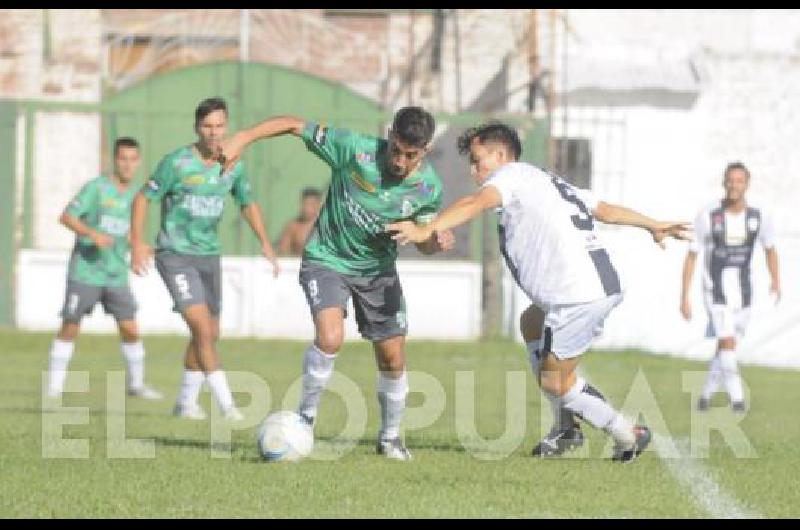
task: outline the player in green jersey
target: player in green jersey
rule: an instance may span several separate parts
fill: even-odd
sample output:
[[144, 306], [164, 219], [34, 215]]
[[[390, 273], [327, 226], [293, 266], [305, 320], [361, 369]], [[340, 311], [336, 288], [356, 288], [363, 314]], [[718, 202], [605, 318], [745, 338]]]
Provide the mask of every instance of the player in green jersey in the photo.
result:
[[[228, 167], [233, 167], [244, 148], [255, 140], [291, 133], [304, 141], [308, 149], [330, 166], [333, 177], [327, 198], [304, 248], [300, 278], [315, 324], [316, 337], [305, 353], [303, 363], [303, 392], [298, 412], [313, 426], [320, 395], [332, 374], [334, 361], [343, 341], [345, 312], [351, 296], [360, 333], [373, 344], [379, 371], [377, 386], [382, 422], [378, 440], [378, 452], [390, 458], [406, 460], [411, 457], [400, 436], [400, 426], [408, 390], [404, 347], [407, 330], [405, 303], [395, 265], [397, 245], [385, 231], [385, 224], [401, 220], [429, 223], [441, 205], [442, 183], [434, 170], [424, 157], [429, 150], [435, 126], [433, 116], [419, 107], [407, 107], [397, 111], [387, 140], [288, 116], [274, 117], [235, 135], [220, 147], [220, 160]], [[454, 241], [452, 232], [442, 231], [416, 247], [427, 254], [452, 248]]]
[[238, 420], [243, 417], [236, 407], [224, 372], [221, 368], [216, 345], [219, 335], [219, 317], [221, 309], [221, 295], [220, 244], [218, 236], [218, 226], [223, 210], [225, 195], [231, 194], [260, 243], [263, 254], [272, 263], [274, 276], [279, 273], [279, 265], [265, 231], [259, 206], [254, 200], [242, 163], [237, 163], [223, 171], [216, 159], [218, 146], [227, 129], [228, 112], [226, 103], [221, 98], [210, 98], [201, 102], [195, 111], [195, 130], [198, 136], [197, 143], [182, 147], [163, 157], [152, 176], [134, 199], [131, 224], [132, 268], [137, 275], [146, 273], [148, 258], [143, 238], [143, 229], [149, 203], [152, 199], [162, 200], [160, 231], [157, 238], [156, 266], [172, 297], [177, 311], [181, 313], [191, 332], [191, 338], [185, 353], [183, 382], [174, 411], [174, 415], [194, 419], [203, 419], [207, 416], [197, 402], [203, 380], [207, 381], [221, 411], [227, 419]]
[[92, 311], [97, 303], [101, 302], [106, 312], [114, 316], [117, 322], [121, 339], [121, 349], [127, 363], [127, 385], [129, 395], [150, 399], [162, 399], [162, 394], [144, 385], [144, 363], [145, 351], [140, 338], [135, 316], [137, 305], [128, 284], [128, 269], [127, 256], [129, 248], [128, 236], [131, 205], [136, 189], [131, 182], [140, 163], [139, 144], [134, 138], [117, 138], [114, 147], [114, 173], [109, 176], [100, 176], [88, 182], [67, 206], [59, 221], [76, 234], [76, 242], [69, 261], [66, 294], [61, 315], [63, 319], [61, 327], [51, 346], [48, 397], [58, 397], [62, 393], [68, 365], [74, 350], [74, 341], [79, 333], [81, 318]]

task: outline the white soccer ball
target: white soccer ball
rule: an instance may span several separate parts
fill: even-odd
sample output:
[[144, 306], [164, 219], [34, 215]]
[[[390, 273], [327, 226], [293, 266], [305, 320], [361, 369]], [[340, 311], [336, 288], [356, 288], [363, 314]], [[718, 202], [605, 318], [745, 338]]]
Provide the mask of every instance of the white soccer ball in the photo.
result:
[[290, 411], [279, 411], [270, 414], [265, 418], [258, 430], [257, 437], [258, 449], [264, 459], [270, 461], [298, 461], [311, 453], [314, 443], [313, 430], [297, 413]]

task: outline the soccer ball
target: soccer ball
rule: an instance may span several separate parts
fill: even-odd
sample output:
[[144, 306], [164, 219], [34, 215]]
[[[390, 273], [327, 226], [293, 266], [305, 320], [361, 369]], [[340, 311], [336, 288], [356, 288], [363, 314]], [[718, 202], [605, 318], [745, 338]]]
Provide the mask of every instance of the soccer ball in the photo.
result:
[[258, 448], [261, 455], [266, 461], [288, 461], [295, 462], [309, 455], [313, 448], [314, 440], [312, 428], [297, 413], [290, 411], [280, 411], [268, 415], [264, 420], [258, 430], [257, 437]]

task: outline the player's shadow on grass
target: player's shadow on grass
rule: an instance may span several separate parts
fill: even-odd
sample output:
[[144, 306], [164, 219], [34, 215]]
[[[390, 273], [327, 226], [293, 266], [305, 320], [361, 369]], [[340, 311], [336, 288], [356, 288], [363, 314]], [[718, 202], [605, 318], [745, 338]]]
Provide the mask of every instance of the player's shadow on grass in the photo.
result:
[[[466, 452], [464, 446], [458, 441], [452, 441], [423, 439], [407, 438], [405, 441], [407, 448], [412, 451], [416, 449], [419, 450], [424, 450], [448, 452]], [[378, 442], [376, 437], [360, 438], [356, 443], [358, 446], [369, 446], [374, 448]]]
[[223, 451], [231, 451], [232, 453], [247, 452], [252, 449], [252, 444], [247, 444], [232, 442], [229, 444], [219, 444], [208, 440], [188, 439], [164, 437], [152, 437], [155, 444], [160, 446], [185, 449], [195, 449], [205, 451], [209, 451], [213, 449], [217, 449]]

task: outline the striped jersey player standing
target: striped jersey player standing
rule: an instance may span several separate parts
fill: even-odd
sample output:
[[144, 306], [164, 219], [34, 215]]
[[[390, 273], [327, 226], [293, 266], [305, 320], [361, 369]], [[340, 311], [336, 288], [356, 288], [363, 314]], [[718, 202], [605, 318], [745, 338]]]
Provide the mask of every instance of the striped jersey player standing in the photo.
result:
[[576, 417], [608, 433], [616, 442], [613, 460], [627, 463], [636, 458], [650, 442], [651, 434], [647, 426], [635, 425], [609, 404], [598, 390], [576, 372], [579, 360], [601, 332], [607, 315], [622, 301], [622, 291], [618, 275], [596, 229], [595, 220], [607, 223], [634, 226], [648, 230], [660, 246], [666, 237], [685, 238], [686, 224], [658, 222], [627, 208], [599, 201], [587, 190], [577, 189], [561, 178], [530, 164], [517, 162], [523, 149], [516, 131], [503, 123], [490, 123], [466, 131], [458, 140], [459, 151], [469, 155], [472, 174], [480, 188], [477, 192], [460, 199], [441, 212], [431, 224], [421, 227], [405, 222], [389, 225], [388, 230], [398, 231], [393, 237], [402, 244], [427, 239], [432, 231], [449, 229], [465, 223], [489, 209], [500, 211], [499, 236], [501, 251], [516, 281], [533, 303], [521, 317], [521, 331], [528, 348], [533, 371], [552, 408], [555, 421], [553, 428], [533, 450], [533, 455], [541, 457], [557, 456], [585, 442]]
[[688, 250], [684, 264], [682, 282], [681, 313], [687, 320], [691, 318], [692, 310], [689, 291], [698, 254], [703, 253], [703, 297], [708, 316], [707, 338], [717, 338], [717, 350], [709, 365], [707, 380], [697, 405], [698, 410], [708, 410], [712, 395], [723, 385], [727, 391], [734, 411], [745, 412], [746, 406], [736, 356], [737, 339], [744, 335], [749, 320], [752, 298], [751, 263], [756, 243], [760, 243], [766, 251], [766, 260], [771, 280], [770, 292], [779, 300], [780, 286], [778, 260], [772, 219], [764, 210], [750, 206], [745, 198], [750, 179], [749, 170], [740, 161], [727, 165], [724, 175], [725, 199], [714, 202], [700, 211], [694, 223], [695, 237]]

